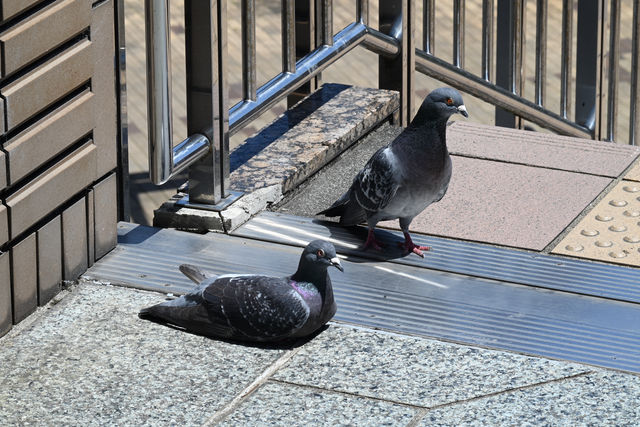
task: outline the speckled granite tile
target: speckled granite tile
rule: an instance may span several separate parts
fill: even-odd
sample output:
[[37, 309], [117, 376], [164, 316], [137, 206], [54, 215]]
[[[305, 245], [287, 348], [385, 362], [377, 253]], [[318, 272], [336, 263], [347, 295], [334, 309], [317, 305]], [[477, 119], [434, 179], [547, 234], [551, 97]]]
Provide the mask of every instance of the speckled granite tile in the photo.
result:
[[287, 366], [275, 374], [274, 378], [294, 383], [347, 392], [363, 396], [422, 406], [430, 406], [467, 399], [589, 371], [590, 368], [577, 364], [524, 356], [512, 353], [476, 348], [414, 337], [370, 331], [334, 324], [330, 328], [304, 347]]
[[447, 134], [447, 143], [450, 153], [479, 158], [504, 161], [576, 172], [593, 174], [615, 178], [623, 172], [640, 153], [640, 147], [584, 139], [538, 132], [519, 130], [485, 125], [464, 121], [459, 121], [449, 127]]
[[337, 84], [325, 84], [321, 89], [289, 111], [282, 115], [257, 135], [249, 139], [231, 154], [231, 184], [235, 189], [246, 192], [271, 185], [282, 184], [282, 191], [287, 192], [323, 166], [382, 120], [390, 115], [397, 109], [399, 104], [397, 92], [376, 89], [353, 87]]
[[282, 350], [266, 350], [225, 343], [189, 334], [139, 319], [136, 315], [140, 308], [164, 300], [161, 294], [87, 283], [74, 287], [72, 292], [19, 334], [10, 334], [0, 339], [0, 425], [199, 425], [234, 397], [282, 354]]
[[224, 426], [342, 426], [352, 425], [405, 426], [413, 417], [417, 413], [416, 409], [401, 405], [321, 390], [304, 388], [299, 386], [274, 382], [268, 382], [262, 386], [244, 402], [226, 419], [219, 425]]
[[[447, 192], [442, 200], [429, 206], [413, 220], [410, 229], [415, 232], [541, 251], [572, 222], [611, 182], [610, 178], [550, 169], [456, 156], [452, 156], [453, 169], [452, 178]], [[398, 221], [385, 221], [378, 225], [399, 230]]]
[[640, 378], [636, 376], [612, 371], [599, 371], [587, 375], [516, 391], [440, 408], [429, 411], [421, 421], [420, 426], [449, 426], [474, 425], [489, 426], [506, 425], [529, 426], [623, 426], [640, 426]]

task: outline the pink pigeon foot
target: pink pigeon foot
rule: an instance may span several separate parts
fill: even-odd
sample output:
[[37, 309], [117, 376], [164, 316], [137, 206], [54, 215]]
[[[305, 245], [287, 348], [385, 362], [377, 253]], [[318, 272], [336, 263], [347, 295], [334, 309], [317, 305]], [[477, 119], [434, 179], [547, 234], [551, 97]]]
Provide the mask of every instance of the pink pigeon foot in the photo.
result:
[[414, 244], [408, 232], [404, 232], [405, 242], [398, 244], [405, 250], [405, 254], [414, 253], [420, 257], [424, 258], [424, 253], [421, 251], [429, 251], [431, 248], [428, 246], [422, 246]]
[[370, 247], [377, 251], [381, 251], [383, 246], [383, 244], [376, 239], [375, 236], [374, 231], [373, 229], [369, 229], [367, 239], [364, 245], [363, 250], [366, 250], [370, 248]]

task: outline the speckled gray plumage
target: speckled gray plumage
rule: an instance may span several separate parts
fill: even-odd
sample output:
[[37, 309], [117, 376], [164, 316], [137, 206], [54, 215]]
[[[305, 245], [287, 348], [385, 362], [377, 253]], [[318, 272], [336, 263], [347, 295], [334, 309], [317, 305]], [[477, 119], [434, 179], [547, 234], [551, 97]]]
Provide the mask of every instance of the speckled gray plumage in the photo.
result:
[[[319, 213], [330, 217], [340, 215], [340, 223], [344, 225], [355, 225], [366, 220], [371, 231], [381, 221], [386, 220], [399, 219], [401, 228], [406, 234], [413, 218], [431, 204], [440, 200], [446, 193], [451, 176], [451, 161], [446, 145], [446, 125], [450, 116], [455, 113], [467, 114], [460, 94], [452, 88], [441, 88], [435, 90], [427, 96], [410, 125], [388, 145], [379, 149], [355, 177], [349, 190], [330, 207]], [[368, 238], [366, 246], [371, 242]]]
[[194, 281], [201, 281], [195, 290], [179, 298], [143, 309], [139, 314], [141, 318], [171, 325], [198, 334], [231, 340], [261, 342], [274, 342], [307, 336], [316, 331], [332, 318], [336, 311], [331, 282], [326, 268], [333, 266], [342, 269], [332, 244], [320, 239], [310, 243], [302, 253], [297, 271], [289, 277], [274, 277], [259, 275], [228, 275], [217, 277], [207, 277], [207, 273], [193, 266], [183, 264], [179, 269]]

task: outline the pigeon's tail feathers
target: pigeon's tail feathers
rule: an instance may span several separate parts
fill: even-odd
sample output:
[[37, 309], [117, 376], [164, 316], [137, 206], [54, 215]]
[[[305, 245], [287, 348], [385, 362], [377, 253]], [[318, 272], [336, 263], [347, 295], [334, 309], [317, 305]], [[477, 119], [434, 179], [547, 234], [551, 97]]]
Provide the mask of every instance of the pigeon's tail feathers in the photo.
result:
[[155, 310], [156, 306], [150, 306], [152, 307], [142, 308], [138, 314], [139, 319], [147, 320], [157, 322], [162, 322], [163, 320], [162, 318], [158, 316], [157, 310]]
[[178, 267], [182, 273], [194, 282], [198, 284], [202, 282], [210, 276], [207, 273], [198, 267], [190, 264], [183, 264]]
[[316, 215], [323, 215], [329, 217], [333, 217], [340, 216], [345, 212], [346, 206], [350, 200], [349, 193], [351, 192], [346, 192], [335, 202], [328, 208], [322, 211], [317, 213]]
[[202, 299], [197, 294], [189, 294], [185, 296], [141, 309], [138, 315], [140, 319], [152, 321], [153, 322], [183, 329], [203, 335], [221, 337], [228, 337], [232, 335], [232, 330], [225, 321], [221, 322], [214, 322], [209, 315], [206, 305], [202, 303]]
[[335, 204], [330, 207], [322, 211], [317, 213], [316, 215], [323, 215], [328, 217], [332, 217], [341, 216], [344, 212], [346, 209], [346, 205], [337, 205]]
[[350, 192], [347, 192], [331, 206], [327, 209], [318, 213], [318, 215], [324, 215], [328, 217], [333, 217], [340, 216], [340, 224], [347, 226], [358, 224], [366, 220], [366, 213], [362, 207], [350, 197]]

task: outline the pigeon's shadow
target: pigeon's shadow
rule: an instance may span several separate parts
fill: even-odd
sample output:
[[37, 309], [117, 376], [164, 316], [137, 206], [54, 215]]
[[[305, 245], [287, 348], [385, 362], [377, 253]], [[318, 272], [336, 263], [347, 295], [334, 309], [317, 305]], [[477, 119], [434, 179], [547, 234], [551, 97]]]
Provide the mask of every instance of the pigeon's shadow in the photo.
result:
[[291, 338], [276, 342], [256, 342], [236, 340], [226, 339], [208, 335], [189, 330], [155, 318], [145, 318], [144, 321], [149, 321], [179, 331], [193, 335], [199, 336], [213, 340], [246, 347], [270, 350], [290, 350], [301, 346], [309, 342], [329, 327], [325, 324], [316, 331], [306, 337], [298, 338]]
[[[376, 238], [383, 245], [382, 250], [368, 249], [366, 250], [362, 249], [367, 238], [368, 231], [367, 227], [359, 225], [355, 226], [340, 226], [335, 222], [313, 218], [312, 223], [325, 227], [328, 231], [332, 240], [338, 251], [356, 257], [348, 259], [350, 262], [359, 263], [386, 261], [397, 259], [412, 255], [416, 255], [406, 253], [401, 246], [404, 242], [404, 238], [393, 232], [382, 228], [376, 228], [375, 232]], [[340, 243], [341, 242], [359, 245], [356, 249], [347, 246]]]

